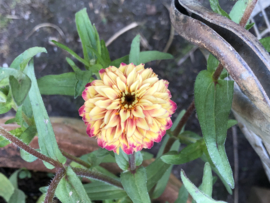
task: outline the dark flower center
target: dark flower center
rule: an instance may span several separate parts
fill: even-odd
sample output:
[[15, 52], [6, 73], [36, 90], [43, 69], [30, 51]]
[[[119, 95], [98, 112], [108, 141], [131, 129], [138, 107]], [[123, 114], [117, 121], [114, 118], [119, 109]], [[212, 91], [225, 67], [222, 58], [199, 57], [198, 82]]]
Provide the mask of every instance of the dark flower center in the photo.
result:
[[129, 105], [133, 105], [132, 104], [135, 100], [135, 95], [134, 95], [129, 94], [125, 95], [125, 104]]

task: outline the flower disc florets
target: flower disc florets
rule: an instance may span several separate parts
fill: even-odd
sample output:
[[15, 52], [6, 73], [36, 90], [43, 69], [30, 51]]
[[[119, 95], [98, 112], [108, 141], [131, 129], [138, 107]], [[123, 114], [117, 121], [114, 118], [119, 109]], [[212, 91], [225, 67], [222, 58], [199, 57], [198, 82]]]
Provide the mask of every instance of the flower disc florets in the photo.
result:
[[142, 148], [151, 148], [154, 142], [160, 142], [168, 129], [172, 126], [171, 116], [175, 111], [177, 107], [175, 103], [170, 99], [171, 95], [168, 89], [168, 81], [164, 80], [159, 80], [156, 74], [149, 68], [144, 69], [144, 63], [137, 66], [133, 64], [126, 65], [122, 63], [119, 68], [112, 66], [99, 71], [101, 80], [96, 80], [86, 85], [86, 89], [83, 91], [82, 96], [85, 101], [84, 105], [79, 109], [79, 113], [87, 126], [87, 134], [91, 137], [96, 136], [99, 146], [118, 153], [120, 146], [126, 154], [130, 154], [134, 152], [142, 150]]

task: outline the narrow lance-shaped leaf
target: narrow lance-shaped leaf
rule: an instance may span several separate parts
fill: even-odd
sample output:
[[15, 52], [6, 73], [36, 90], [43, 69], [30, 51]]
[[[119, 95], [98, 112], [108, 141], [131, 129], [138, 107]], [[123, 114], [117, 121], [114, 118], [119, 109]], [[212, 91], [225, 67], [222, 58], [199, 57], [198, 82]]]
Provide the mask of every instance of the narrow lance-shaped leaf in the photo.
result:
[[91, 203], [91, 201], [88, 196], [80, 180], [71, 168], [72, 167], [68, 167], [66, 171], [67, 173], [61, 180], [58, 185], [56, 190], [56, 194], [57, 198], [59, 198], [61, 202], [70, 203], [80, 202], [83, 203]]
[[178, 197], [174, 203], [186, 203], [188, 199], [189, 194], [187, 190], [183, 184], [179, 190]]
[[18, 175], [21, 171], [22, 170], [18, 170], [16, 171], [10, 176], [9, 181], [11, 182], [15, 189], [14, 192], [11, 197], [9, 201], [7, 202], [10, 203], [25, 203], [26, 196], [19, 188], [18, 190], [18, 185], [17, 181]]
[[186, 176], [183, 170], [181, 170], [181, 178], [185, 187], [187, 190], [195, 200], [198, 203], [226, 203], [223, 201], [216, 201], [198, 189]]
[[70, 54], [75, 58], [86, 66], [89, 67], [90, 65], [89, 61], [87, 61], [84, 59], [83, 59], [79, 56], [72, 50], [66, 46], [56, 41], [52, 40], [53, 43], [60, 48], [66, 51]]
[[79, 36], [81, 40], [83, 51], [84, 56], [84, 60], [90, 62], [90, 60], [95, 60], [96, 58], [94, 54], [92, 52], [90, 48], [92, 47], [94, 50], [98, 51], [97, 48], [97, 43], [101, 43], [98, 41], [99, 42], [96, 41], [97, 37], [97, 32], [95, 32], [95, 30], [88, 16], [85, 8], [76, 13], [75, 18], [77, 29]]
[[129, 63], [134, 63], [135, 65], [139, 65], [140, 63], [140, 35], [137, 35], [133, 40], [131, 44], [131, 48], [129, 56]]
[[58, 75], [49, 75], [42, 77], [37, 80], [39, 89], [41, 94], [44, 95], [61, 95], [74, 96], [75, 92], [75, 85], [77, 81], [75, 74], [76, 73], [71, 72], [69, 73], [65, 73]]
[[68, 63], [73, 69], [74, 70], [77, 81], [75, 87], [74, 86], [75, 90], [74, 98], [76, 98], [80, 95], [81, 95], [83, 90], [85, 89], [85, 85], [90, 82], [92, 76], [92, 72], [91, 70], [87, 71], [83, 71], [78, 68], [72, 60], [67, 57], [66, 59]]
[[120, 189], [117, 187], [101, 182], [94, 181], [92, 182], [84, 185], [85, 190], [90, 199], [94, 201], [94, 200], [98, 200], [115, 199], [119, 199], [127, 196], [126, 192], [122, 189]]
[[39, 53], [47, 53], [47, 50], [45, 48], [41, 47], [33, 47], [26, 50], [21, 54], [15, 58], [13, 62], [11, 63], [10, 68], [15, 68], [13, 69], [21, 70], [23, 71], [32, 57], [33, 57]]
[[209, 0], [210, 4], [211, 7], [213, 11], [230, 19], [230, 16], [221, 8], [219, 4], [219, 0]]
[[232, 189], [234, 186], [234, 182], [232, 174], [232, 171], [227, 158], [224, 145], [226, 138], [228, 116], [230, 112], [232, 102], [233, 88], [233, 81], [218, 80], [216, 85], [212, 80], [212, 74], [206, 70], [200, 72], [196, 79], [195, 84], [195, 92], [194, 96], [196, 110], [202, 131], [205, 142], [210, 156], [214, 164], [220, 173]]
[[40, 94], [37, 83], [34, 71], [33, 61], [31, 61], [26, 71], [28, 76], [31, 78], [32, 84], [31, 88], [29, 92], [29, 96], [33, 112], [38, 134], [38, 140], [41, 151], [44, 155], [49, 156], [49, 157], [59, 161], [61, 163], [65, 163], [66, 159], [62, 154], [58, 147], [53, 130], [51, 123]]
[[230, 12], [229, 17], [230, 15], [231, 20], [238, 24], [239, 24], [242, 18], [248, 4], [250, 0], [240, 0], [242, 1], [237, 1]]
[[198, 142], [189, 145], [179, 152], [179, 153], [174, 151], [166, 154], [161, 157], [162, 161], [163, 161], [168, 164], [173, 164], [178, 165], [186, 163], [201, 157], [201, 156], [203, 153], [203, 147], [204, 143], [201, 141], [196, 141]]
[[[170, 54], [157, 51], [144, 51], [139, 53], [139, 59], [140, 59], [139, 63], [141, 63], [145, 64], [145, 63], [157, 60], [160, 60], [173, 59], [173, 56]], [[112, 65], [118, 67], [119, 67], [121, 63], [125, 63], [128, 64], [129, 62], [129, 55], [125, 55], [127, 56], [122, 57], [111, 62], [110, 65]]]
[[115, 152], [115, 158], [116, 162], [121, 169], [125, 171], [126, 170], [129, 168], [129, 158], [127, 154], [120, 148], [119, 153], [120, 154], [116, 154]]
[[8, 202], [10, 198], [14, 192], [15, 188], [14, 187], [8, 179], [1, 173], [0, 174], [0, 183], [1, 181], [0, 188], [0, 196], [1, 196]]
[[151, 203], [150, 198], [147, 190], [146, 181], [147, 180], [145, 168], [141, 167], [135, 171], [137, 172], [133, 174], [130, 171], [122, 173], [121, 176], [121, 182], [124, 188], [124, 189], [128, 195], [134, 203]]
[[[153, 193], [152, 198], [155, 199], [161, 196], [164, 191], [165, 191], [167, 184], [169, 180], [170, 175], [172, 171], [173, 166], [172, 164], [162, 176], [159, 181], [158, 181], [156, 185]], [[171, 151], [178, 151], [179, 147], [180, 147], [180, 143], [179, 140], [176, 140], [173, 144], [170, 150]]]
[[[28, 145], [32, 140], [36, 134], [37, 132], [37, 130], [35, 126], [30, 126], [21, 134], [20, 138], [24, 143]], [[37, 158], [31, 154], [27, 152], [22, 149], [20, 149], [20, 153], [22, 158], [27, 162], [32, 162], [36, 160]]]

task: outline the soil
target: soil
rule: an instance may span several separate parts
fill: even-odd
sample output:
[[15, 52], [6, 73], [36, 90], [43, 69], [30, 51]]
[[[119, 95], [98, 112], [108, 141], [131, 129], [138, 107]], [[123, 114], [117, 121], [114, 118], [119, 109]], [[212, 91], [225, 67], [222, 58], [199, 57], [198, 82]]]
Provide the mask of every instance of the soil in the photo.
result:
[[[52, 45], [49, 40], [55, 39], [66, 45], [82, 56], [82, 51], [74, 19], [75, 13], [85, 7], [91, 20], [95, 25], [102, 39], [107, 40], [115, 33], [132, 22], [141, 22], [141, 25], [125, 33], [119, 37], [108, 47], [112, 61], [129, 53], [130, 44], [135, 35], [139, 33], [146, 39], [148, 45], [141, 46], [141, 50], [163, 50], [169, 38], [171, 26], [168, 11], [162, 3], [167, 3], [171, 1], [146, 0], [142, 1], [108, 0], [91, 1], [87, 0], [1, 0], [0, 5], [0, 67], [8, 66], [14, 58], [28, 48], [35, 46], [45, 47], [49, 53], [35, 56], [35, 68], [37, 78], [51, 74], [59, 74], [73, 71], [65, 61], [65, 57], [70, 57], [66, 52]], [[201, 51], [197, 49], [193, 55], [193, 60], [189, 58], [179, 66], [178, 61], [194, 47], [176, 33], [172, 44], [168, 52], [174, 56], [174, 60], [161, 61], [158, 65], [155, 61], [145, 65], [152, 68], [160, 77], [170, 82], [169, 88], [172, 95], [172, 99], [179, 106], [173, 119], [182, 109], [186, 109], [193, 99], [193, 89], [196, 76], [200, 71], [206, 68], [206, 61]], [[239, 175], [239, 202], [246, 202], [251, 188], [255, 186], [270, 188], [270, 185], [263, 169], [262, 162], [238, 128]], [[62, 116], [79, 118], [77, 110], [84, 103], [81, 98], [74, 99], [67, 96], [43, 96], [46, 108], [50, 116]], [[19, 179], [19, 188], [24, 191], [27, 196], [26, 202], [34, 203], [41, 194], [37, 188], [49, 185], [51, 179], [46, 173], [36, 172], [31, 172], [32, 178]], [[198, 186], [201, 182], [203, 167], [204, 163], [200, 160], [196, 160], [189, 163], [174, 167], [173, 172], [179, 179], [180, 169], [184, 169], [190, 179]], [[233, 202], [233, 196], [228, 194], [219, 179], [214, 186], [213, 198], [226, 201]], [[234, 169], [232, 133], [229, 129], [226, 145], [226, 150], [232, 167]], [[186, 125], [186, 129], [193, 131], [201, 135], [199, 124], [194, 114]], [[57, 30], [50, 27], [44, 27], [32, 32], [35, 26], [43, 23], [51, 23], [56, 25], [65, 33], [63, 38]], [[233, 1], [220, 0], [222, 8], [228, 11], [235, 2]], [[0, 172], [8, 176], [16, 169], [1, 168]], [[160, 145], [158, 142], [148, 151], [156, 155]], [[1, 116], [14, 115], [13, 111]], [[83, 68], [82, 64], [76, 63], [79, 67]], [[0, 203], [5, 201], [0, 198]]]

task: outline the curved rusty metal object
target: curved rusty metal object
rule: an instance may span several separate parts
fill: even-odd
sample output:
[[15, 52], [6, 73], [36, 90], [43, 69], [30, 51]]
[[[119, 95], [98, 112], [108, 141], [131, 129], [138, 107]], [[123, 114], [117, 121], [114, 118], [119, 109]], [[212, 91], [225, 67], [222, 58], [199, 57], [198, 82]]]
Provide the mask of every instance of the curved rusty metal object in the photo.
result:
[[[170, 15], [172, 23], [178, 33], [187, 40], [195, 44], [200, 47], [205, 48], [215, 56], [216, 56], [223, 66], [245, 94], [266, 117], [270, 122], [270, 88], [268, 88], [270, 85], [270, 59], [269, 55], [253, 35], [239, 25], [226, 18], [207, 9], [195, 0], [173, 0], [171, 6], [171, 11]], [[192, 13], [191, 17], [182, 12], [185, 9]]]

